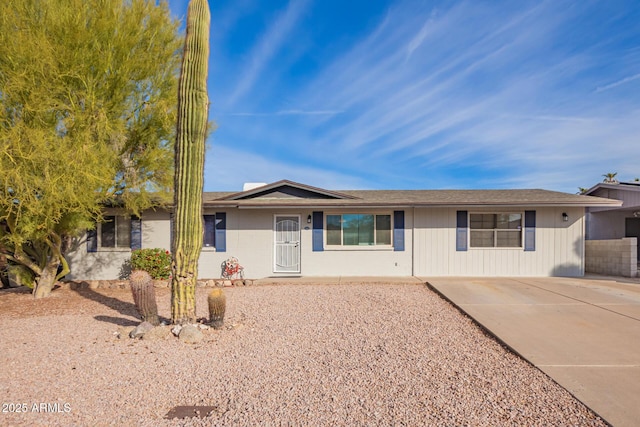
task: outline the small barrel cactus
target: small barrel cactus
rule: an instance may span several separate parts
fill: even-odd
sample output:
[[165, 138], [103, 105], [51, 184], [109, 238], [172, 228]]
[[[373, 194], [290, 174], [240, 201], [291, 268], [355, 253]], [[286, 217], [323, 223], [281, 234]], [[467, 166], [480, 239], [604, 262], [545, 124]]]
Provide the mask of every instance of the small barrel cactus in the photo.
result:
[[135, 305], [142, 318], [142, 320], [150, 323], [155, 326], [159, 325], [158, 313], [154, 286], [151, 276], [146, 271], [140, 270], [135, 270], [131, 272], [129, 279]]
[[222, 289], [213, 289], [208, 296], [208, 303], [210, 318], [210, 322], [211, 326], [215, 329], [221, 329], [223, 326], [224, 317], [226, 309], [226, 297]]

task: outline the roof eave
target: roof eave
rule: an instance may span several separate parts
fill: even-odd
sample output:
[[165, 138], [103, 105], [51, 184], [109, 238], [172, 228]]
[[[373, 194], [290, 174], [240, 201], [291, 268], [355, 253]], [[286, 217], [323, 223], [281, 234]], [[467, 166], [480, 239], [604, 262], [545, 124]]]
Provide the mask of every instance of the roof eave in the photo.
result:
[[264, 203], [257, 204], [247, 203], [239, 203], [235, 201], [231, 203], [209, 203], [204, 205], [205, 208], [227, 208], [250, 209], [288, 209], [303, 208], [307, 209], [330, 208], [388, 208], [392, 207], [399, 208], [437, 208], [456, 207], [483, 208], [500, 207], [502, 208], [517, 207], [618, 207], [623, 206], [621, 201], [603, 203], [563, 202], [558, 203], [550, 202], [497, 202], [493, 203], [461, 202], [453, 203], [449, 202], [437, 203], [412, 203], [408, 202], [402, 203], [385, 202], [377, 203], [352, 201], [348, 203]]
[[[600, 182], [602, 183], [598, 183], [587, 190], [584, 194], [590, 196], [594, 192], [599, 189], [610, 189], [630, 191], [640, 191], [640, 184], [623, 182], [615, 183], [604, 183]], [[591, 196], [594, 197], [599, 197], [597, 196]]]

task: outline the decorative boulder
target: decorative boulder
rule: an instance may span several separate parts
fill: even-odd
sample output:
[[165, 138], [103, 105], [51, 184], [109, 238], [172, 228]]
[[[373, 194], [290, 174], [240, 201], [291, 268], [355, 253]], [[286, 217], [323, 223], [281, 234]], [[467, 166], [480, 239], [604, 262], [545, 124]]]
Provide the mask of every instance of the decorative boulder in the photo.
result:
[[191, 344], [195, 344], [201, 342], [204, 336], [200, 329], [196, 326], [192, 325], [184, 325], [180, 330], [178, 337], [180, 341]]
[[165, 326], [157, 326], [145, 333], [142, 337], [143, 340], [148, 341], [163, 340], [171, 335], [171, 331], [169, 327]]
[[144, 335], [151, 330], [155, 328], [154, 327], [151, 323], [145, 321], [145, 322], [140, 323], [137, 327], [130, 332], [129, 337], [134, 339], [138, 338], [142, 338], [143, 334]]

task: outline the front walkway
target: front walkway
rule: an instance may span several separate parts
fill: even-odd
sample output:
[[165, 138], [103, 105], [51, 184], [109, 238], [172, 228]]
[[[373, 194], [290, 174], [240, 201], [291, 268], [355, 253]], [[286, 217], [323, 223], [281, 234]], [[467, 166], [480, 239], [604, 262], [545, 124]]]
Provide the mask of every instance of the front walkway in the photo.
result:
[[423, 278], [430, 286], [465, 312], [513, 350], [544, 372], [614, 426], [637, 426], [640, 414], [640, 280], [599, 276], [580, 278]]

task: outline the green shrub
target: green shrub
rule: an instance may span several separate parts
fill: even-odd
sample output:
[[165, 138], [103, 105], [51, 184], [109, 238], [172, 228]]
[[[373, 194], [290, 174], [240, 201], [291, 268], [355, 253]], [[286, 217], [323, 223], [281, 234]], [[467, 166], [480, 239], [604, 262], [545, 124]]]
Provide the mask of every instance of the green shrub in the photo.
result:
[[130, 263], [132, 271], [135, 270], [141, 270], [146, 271], [150, 275], [152, 279], [167, 279], [170, 277], [171, 269], [171, 257], [170, 252], [159, 248], [155, 248], [151, 249], [140, 249], [132, 251]]
[[21, 265], [10, 264], [8, 267], [8, 274], [11, 281], [12, 279], [14, 283], [19, 286], [26, 286], [32, 289], [35, 285], [35, 276], [32, 270], [25, 266]]

